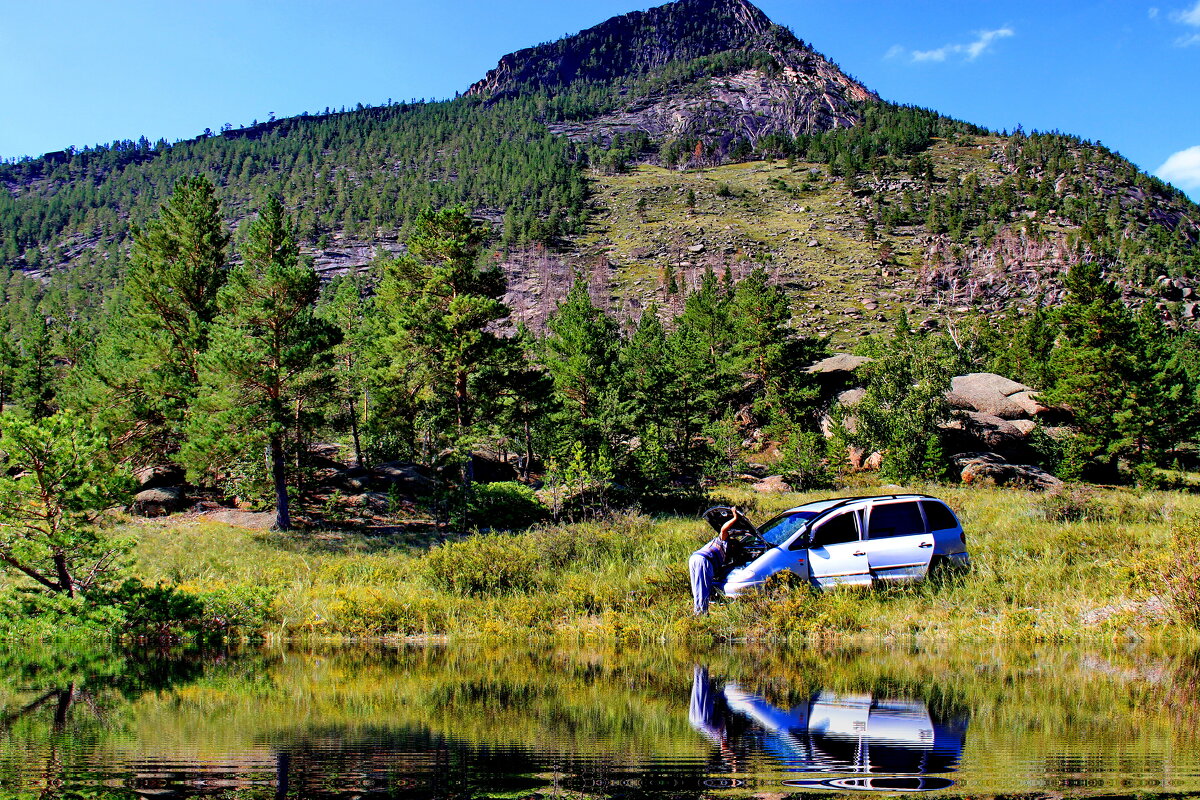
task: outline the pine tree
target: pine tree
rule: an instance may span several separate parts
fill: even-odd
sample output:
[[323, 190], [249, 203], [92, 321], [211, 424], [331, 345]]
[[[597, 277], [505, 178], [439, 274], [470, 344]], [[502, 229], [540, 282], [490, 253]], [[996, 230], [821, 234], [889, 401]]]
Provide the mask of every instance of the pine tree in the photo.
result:
[[109, 444], [79, 417], [60, 412], [36, 423], [8, 414], [0, 416], [0, 562], [27, 577], [43, 590], [70, 597], [88, 593], [102, 584], [120, 564], [119, 559], [128, 549], [130, 543], [108, 538], [103, 532], [104, 512], [125, 501], [132, 481], [111, 462]]
[[276, 503], [276, 528], [291, 530], [288, 490], [288, 449], [299, 455], [308, 410], [330, 394], [332, 353], [338, 337], [336, 329], [315, 315], [314, 305], [319, 293], [319, 278], [309, 265], [300, 263], [294, 231], [278, 199], [269, 198], [256, 220], [249, 223], [241, 249], [243, 262], [232, 269], [216, 300], [220, 313], [211, 329], [211, 345], [201, 361], [205, 391], [202, 406], [213, 413], [193, 419], [184, 455], [192, 472], [199, 472], [249, 444], [266, 445]]
[[480, 269], [478, 262], [488, 229], [472, 220], [466, 208], [456, 206], [418, 215], [407, 256], [384, 264], [378, 304], [390, 327], [387, 347], [416, 372], [408, 377], [423, 400], [432, 426], [446, 426], [453, 432], [452, 443], [461, 462], [463, 486], [470, 485], [470, 455], [477, 433], [477, 396], [480, 391], [494, 391], [473, 385], [480, 375], [494, 365], [505, 363], [511, 343], [496, 334], [493, 327], [511, 314], [502, 301], [506, 283], [499, 268]]
[[722, 417], [729, 402], [741, 388], [741, 376], [732, 351], [736, 338], [730, 314], [732, 300], [710, 268], [704, 274], [699, 289], [686, 297], [683, 311], [668, 339], [671, 364], [678, 381], [679, 424], [674, 432], [675, 440], [673, 446], [689, 463], [697, 464], [703, 456], [697, 450], [697, 436], [708, 422]]
[[941, 448], [941, 424], [949, 419], [951, 414], [946, 394], [959, 367], [959, 356], [947, 340], [932, 333], [913, 330], [902, 313], [891, 339], [871, 337], [861, 349], [861, 353], [873, 359], [858, 371], [865, 380], [865, 397], [852, 408], [857, 427], [848, 439], [866, 452], [879, 451], [883, 453], [882, 474], [894, 480], [940, 478], [946, 467]]
[[47, 320], [39, 313], [30, 318], [24, 326], [16, 351], [13, 374], [13, 393], [16, 404], [35, 420], [44, 419], [53, 412], [56, 382], [53, 341]]
[[199, 357], [207, 349], [209, 327], [218, 313], [217, 293], [224, 282], [229, 235], [221, 219], [214, 185], [205, 177], [180, 179], [168, 203], [160, 207], [160, 214], [142, 231], [135, 231], [130, 271], [125, 288], [132, 301], [130, 312], [134, 322], [139, 323], [150, 337], [166, 340], [168, 358], [194, 386], [199, 376]]
[[144, 231], [135, 231], [131, 262], [124, 295], [112, 298], [105, 311], [100, 339], [79, 383], [72, 404], [94, 415], [121, 448], [131, 446], [144, 459], [174, 458], [182, 442], [188, 415], [200, 385], [200, 358], [208, 347], [210, 328], [217, 314], [217, 292], [225, 280], [229, 234], [221, 218], [213, 184], [205, 177], [180, 179], [174, 193]]
[[319, 315], [339, 331], [340, 340], [334, 349], [334, 367], [336, 375], [338, 415], [350, 429], [356, 462], [360, 467], [366, 464], [362, 440], [368, 376], [372, 345], [377, 333], [371, 313], [371, 300], [368, 296], [360, 274], [352, 273], [335, 279], [329, 286], [326, 300], [318, 308]]
[[593, 459], [608, 455], [620, 418], [617, 361], [620, 346], [618, 326], [615, 321], [593, 303], [585, 275], [578, 273], [567, 295], [547, 322], [548, 332], [542, 346], [542, 361], [552, 378], [563, 409], [555, 419], [559, 439], [569, 447], [577, 443], [582, 445], [586, 456]]
[[1085, 263], [1072, 266], [1065, 279], [1067, 298], [1055, 314], [1060, 334], [1049, 362], [1056, 381], [1044, 395], [1046, 403], [1070, 408], [1077, 431], [1075, 452], [1083, 461], [1068, 466], [1068, 474], [1078, 478], [1082, 475], [1108, 480], [1117, 478], [1120, 459], [1137, 449], [1145, 384], [1144, 365], [1139, 361], [1137, 330], [1133, 316], [1121, 301], [1119, 287], [1104, 277], [1099, 265]]

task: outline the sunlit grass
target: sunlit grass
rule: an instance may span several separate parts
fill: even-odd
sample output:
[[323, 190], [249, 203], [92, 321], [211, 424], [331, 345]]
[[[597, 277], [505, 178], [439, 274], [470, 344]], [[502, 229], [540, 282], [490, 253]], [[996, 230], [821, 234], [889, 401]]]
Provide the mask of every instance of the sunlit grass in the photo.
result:
[[[1029, 492], [981, 488], [909, 487], [943, 497], [962, 517], [973, 564], [970, 573], [945, 580], [874, 591], [849, 590], [818, 594], [802, 586], [784, 586], [750, 599], [717, 602], [707, 618], [691, 618], [685, 565], [688, 554], [713, 534], [696, 518], [625, 515], [599, 521], [537, 528], [525, 533], [465, 536], [442, 547], [434, 536], [424, 547], [352, 533], [280, 534], [205, 522], [138, 524], [138, 575], [147, 582], [163, 581], [190, 591], [266, 587], [273, 598], [267, 635], [278, 637], [318, 636], [361, 637], [429, 635], [626, 640], [900, 639], [905, 638], [1060, 640], [1078, 638], [1174, 637], [1192, 635], [1169, 614], [1148, 613], [1144, 602], [1164, 591], [1161, 576], [1169, 564], [1173, 522], [1200, 511], [1200, 498], [1178, 493], [1089, 490], [1052, 498]], [[737, 503], [759, 521], [783, 509], [830, 493], [759, 495], [742, 486], [715, 490], [713, 503]]]

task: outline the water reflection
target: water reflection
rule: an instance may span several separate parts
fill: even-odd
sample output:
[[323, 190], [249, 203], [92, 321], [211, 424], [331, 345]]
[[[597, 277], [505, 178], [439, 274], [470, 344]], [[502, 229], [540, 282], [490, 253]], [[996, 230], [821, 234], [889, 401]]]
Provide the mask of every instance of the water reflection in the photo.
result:
[[708, 668], [697, 665], [694, 669], [688, 718], [693, 728], [718, 748], [722, 762], [730, 772], [738, 772], [740, 764], [750, 762], [753, 751], [769, 753], [782, 770], [801, 772], [883, 774], [891, 777], [844, 778], [819, 781], [785, 781], [788, 786], [822, 786], [828, 788], [892, 791], [925, 791], [954, 785], [950, 779], [925, 777], [915, 780], [898, 776], [922, 776], [955, 771], [964, 750], [968, 713], [932, 715], [925, 701], [821, 690], [809, 694], [800, 702], [785, 709], [732, 681], [719, 685], [710, 677]]
[[1192, 723], [1200, 709], [1197, 662], [1188, 655], [1040, 650], [717, 651], [697, 655], [664, 650], [383, 647], [372, 649], [115, 653], [0, 651], [0, 796], [339, 798], [383, 796], [429, 799], [490, 797], [707, 798], [716, 795], [781, 797], [802, 792], [949, 792], [966, 795], [1039, 792], [1060, 795], [1200, 793], [1200, 733]]

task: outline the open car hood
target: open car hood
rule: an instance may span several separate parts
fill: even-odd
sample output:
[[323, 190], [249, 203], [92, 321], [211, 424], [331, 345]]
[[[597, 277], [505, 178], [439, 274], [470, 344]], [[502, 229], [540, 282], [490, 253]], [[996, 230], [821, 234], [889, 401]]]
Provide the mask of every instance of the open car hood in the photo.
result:
[[[741, 520], [731, 529], [730, 537], [745, 542], [754, 541], [769, 547], [771, 546], [762, 538], [758, 530], [743, 514]], [[718, 534], [722, 527], [733, 515], [730, 507], [714, 507], [704, 513], [703, 517]]]

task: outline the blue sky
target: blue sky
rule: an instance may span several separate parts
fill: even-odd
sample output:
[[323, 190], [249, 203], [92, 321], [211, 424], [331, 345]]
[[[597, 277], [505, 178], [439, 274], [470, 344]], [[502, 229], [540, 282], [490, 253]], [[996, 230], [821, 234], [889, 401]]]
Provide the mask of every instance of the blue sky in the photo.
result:
[[[156, 0], [152, 1], [0, 0], [0, 70], [6, 95], [0, 110], [0, 157], [12, 157], [126, 138], [188, 138], [208, 128], [355, 104], [451, 96], [483, 75], [505, 53], [571, 33], [628, 10], [649, 7], [643, 0], [392, 0]], [[1200, 0], [1039, 0], [924, 2], [920, 0], [760, 0], [759, 7], [888, 100], [917, 104], [996, 129], [1059, 130], [1102, 142], [1148, 171], [1157, 172], [1200, 200]]]

